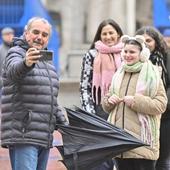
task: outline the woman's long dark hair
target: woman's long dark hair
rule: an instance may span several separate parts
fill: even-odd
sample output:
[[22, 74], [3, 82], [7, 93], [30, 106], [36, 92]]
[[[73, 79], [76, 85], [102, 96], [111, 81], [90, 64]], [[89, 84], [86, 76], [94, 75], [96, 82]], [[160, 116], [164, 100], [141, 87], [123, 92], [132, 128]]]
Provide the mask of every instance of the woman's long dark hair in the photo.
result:
[[162, 54], [164, 56], [168, 55], [167, 54], [167, 46], [165, 41], [162, 35], [155, 27], [149, 26], [144, 26], [137, 30], [135, 34], [138, 35], [142, 35], [146, 34], [155, 40], [155, 48], [153, 52], [154, 54], [154, 52], [158, 52]]
[[117, 32], [120, 37], [124, 34], [123, 33], [120, 27], [115, 21], [111, 19], [106, 19], [108, 20], [103, 20], [98, 27], [98, 28], [93, 41], [91, 46], [90, 49], [93, 49], [94, 47], [95, 42], [99, 40], [101, 40], [101, 32], [104, 26], [109, 25], [111, 25]]
[[167, 87], [167, 69], [166, 67], [168, 51], [167, 52], [168, 48], [167, 45], [164, 39], [162, 34], [155, 28], [151, 26], [144, 26], [136, 31], [136, 35], [143, 35], [145, 34], [149, 36], [155, 40], [155, 48], [151, 54], [150, 57], [150, 59], [154, 65], [155, 64], [161, 66], [162, 70], [162, 74], [161, 77], [163, 81], [165, 88]]

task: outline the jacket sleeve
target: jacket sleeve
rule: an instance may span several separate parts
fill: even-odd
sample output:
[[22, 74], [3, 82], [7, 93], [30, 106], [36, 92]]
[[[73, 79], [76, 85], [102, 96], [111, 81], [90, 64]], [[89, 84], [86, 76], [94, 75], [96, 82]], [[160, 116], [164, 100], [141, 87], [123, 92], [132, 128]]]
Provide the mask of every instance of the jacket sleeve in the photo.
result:
[[81, 104], [83, 109], [90, 113], [96, 114], [95, 113], [95, 108], [94, 103], [92, 97], [91, 88], [92, 90], [92, 80], [93, 64], [93, 59], [94, 59], [93, 55], [89, 52], [87, 52], [83, 58], [81, 71], [80, 88], [80, 98]]
[[130, 107], [137, 112], [145, 114], [154, 115], [161, 114], [165, 112], [167, 105], [167, 98], [164, 86], [162, 80], [160, 80], [160, 82], [158, 90], [156, 96], [153, 98], [151, 98], [151, 97], [138, 94], [136, 94], [134, 100], [135, 98], [134, 104]]
[[[56, 129], [58, 129], [57, 124], [66, 125], [70, 124], [69, 123], [68, 119], [66, 119], [67, 115], [66, 117], [66, 111], [65, 113], [64, 109], [62, 109], [58, 103], [58, 97], [59, 89], [59, 85], [58, 85], [57, 88], [56, 94], [57, 92], [56, 97], [56, 108], [55, 112], [56, 120]], [[58, 78], [58, 84], [59, 84], [59, 77]]]
[[35, 66], [33, 64], [33, 67], [27, 67], [24, 62], [25, 52], [26, 51], [18, 47], [13, 47], [15, 48], [11, 48], [8, 53], [5, 59], [4, 71], [9, 79], [14, 80], [12, 81], [16, 81], [20, 80], [25, 77], [28, 72]]

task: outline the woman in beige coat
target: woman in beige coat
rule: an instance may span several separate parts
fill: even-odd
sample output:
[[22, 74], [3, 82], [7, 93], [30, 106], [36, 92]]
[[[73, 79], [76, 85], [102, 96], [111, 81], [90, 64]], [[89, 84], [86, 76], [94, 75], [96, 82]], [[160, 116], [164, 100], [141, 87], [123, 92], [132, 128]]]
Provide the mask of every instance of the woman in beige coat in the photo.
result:
[[167, 103], [167, 99], [164, 87], [161, 79], [160, 74], [159, 68], [155, 66], [148, 60], [149, 56], [149, 50], [145, 47], [144, 40], [143, 36], [130, 37], [125, 34], [122, 38], [122, 42], [124, 43], [124, 47], [122, 55], [124, 62], [121, 67], [116, 73], [113, 77], [112, 82], [109, 93], [105, 96], [102, 104], [105, 111], [109, 113], [108, 121], [116, 126], [125, 130], [137, 138], [149, 145], [150, 146], [140, 147], [121, 154], [122, 155], [116, 158], [117, 168], [119, 170], [155, 170], [155, 160], [157, 160], [159, 155], [159, 134], [160, 122], [161, 114], [165, 111]]

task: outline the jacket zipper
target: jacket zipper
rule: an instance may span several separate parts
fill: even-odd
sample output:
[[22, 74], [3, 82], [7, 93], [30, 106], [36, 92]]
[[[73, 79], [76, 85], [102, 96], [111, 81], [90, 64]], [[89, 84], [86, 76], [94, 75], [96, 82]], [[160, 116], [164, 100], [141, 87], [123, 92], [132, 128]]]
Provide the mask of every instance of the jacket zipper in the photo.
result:
[[[123, 110], [122, 117], [123, 115], [122, 120], [122, 129], [124, 129], [125, 123], [125, 117], [124, 119], [125, 113], [125, 103], [123, 103]], [[132, 76], [132, 73], [131, 73], [128, 81], [126, 90], [125, 93], [125, 97], [127, 95], [128, 91], [129, 84]], [[123, 152], [121, 155], [121, 158], [123, 158]]]
[[53, 115], [53, 100], [54, 102], [53, 96], [53, 92], [52, 81], [49, 71], [47, 64], [48, 63], [43, 62], [46, 68], [50, 82], [50, 87], [52, 96], [51, 94], [51, 110], [49, 124], [49, 135], [48, 146], [50, 146], [50, 135], [51, 133], [50, 128]]

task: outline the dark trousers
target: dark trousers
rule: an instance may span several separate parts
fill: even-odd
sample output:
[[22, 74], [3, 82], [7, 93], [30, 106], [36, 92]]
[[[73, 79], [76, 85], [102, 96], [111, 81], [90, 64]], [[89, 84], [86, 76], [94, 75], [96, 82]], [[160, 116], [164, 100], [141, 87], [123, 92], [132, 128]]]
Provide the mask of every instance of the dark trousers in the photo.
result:
[[96, 115], [106, 120], [107, 120], [108, 116], [109, 116], [109, 113], [106, 113], [103, 109], [101, 105], [96, 105], [95, 109], [96, 113]]
[[114, 165], [114, 161], [110, 159], [110, 160], [104, 162], [98, 166], [90, 170], [113, 170]]
[[115, 159], [116, 165], [117, 170], [155, 170], [155, 167], [156, 161], [143, 159], [121, 159], [117, 158]]
[[[92, 169], [93, 170], [113, 170], [114, 164], [114, 160], [110, 159], [109, 160], [104, 162], [100, 165]], [[107, 120], [109, 114], [104, 112], [104, 111], [101, 106], [102, 105], [98, 105], [97, 107], [96, 105], [96, 115], [97, 115], [102, 118], [106, 120]]]
[[156, 170], [170, 170], [170, 119], [163, 119], [161, 120], [160, 137], [160, 156], [156, 164]]

